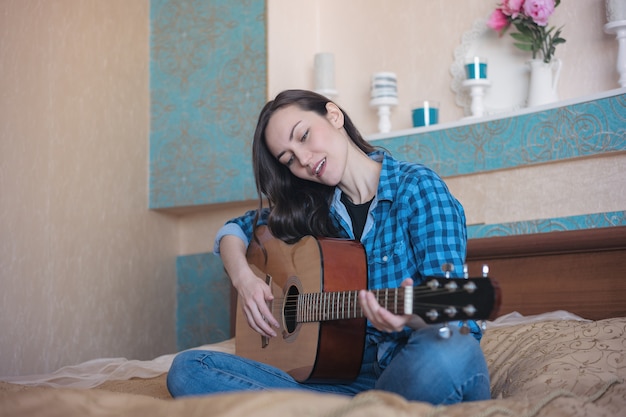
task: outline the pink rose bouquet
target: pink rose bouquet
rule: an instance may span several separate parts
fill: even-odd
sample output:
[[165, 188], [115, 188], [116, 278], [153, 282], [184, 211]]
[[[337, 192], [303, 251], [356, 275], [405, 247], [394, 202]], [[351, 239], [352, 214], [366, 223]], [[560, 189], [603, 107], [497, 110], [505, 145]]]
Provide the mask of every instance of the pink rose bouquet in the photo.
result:
[[525, 51], [531, 51], [533, 59], [537, 58], [537, 54], [541, 53], [544, 62], [549, 63], [553, 57], [557, 44], [565, 43], [565, 39], [561, 37], [561, 29], [547, 28], [548, 20], [561, 0], [502, 0], [502, 2], [494, 11], [487, 22], [487, 26], [503, 35], [513, 24], [519, 33], [510, 33], [515, 41], [515, 46]]

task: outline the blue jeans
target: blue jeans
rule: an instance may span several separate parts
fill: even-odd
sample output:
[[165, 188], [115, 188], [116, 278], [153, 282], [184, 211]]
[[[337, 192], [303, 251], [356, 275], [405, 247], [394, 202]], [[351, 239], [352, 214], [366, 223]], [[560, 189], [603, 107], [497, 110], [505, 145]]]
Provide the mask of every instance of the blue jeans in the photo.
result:
[[422, 401], [434, 404], [453, 404], [458, 402], [490, 399], [489, 375], [486, 363], [478, 341], [470, 335], [462, 335], [456, 330], [449, 339], [441, 339], [437, 334], [437, 328], [430, 327], [410, 333], [409, 337], [398, 341], [391, 350], [392, 354], [388, 364], [383, 369], [378, 360], [378, 346], [368, 340], [359, 376], [351, 383], [298, 383], [289, 374], [271, 366], [222, 352], [191, 350], [182, 352], [175, 357], [167, 377], [167, 386], [173, 397], [229, 392], [247, 390], [290, 389], [308, 390], [352, 396], [369, 389], [383, 390], [398, 394], [411, 401]]

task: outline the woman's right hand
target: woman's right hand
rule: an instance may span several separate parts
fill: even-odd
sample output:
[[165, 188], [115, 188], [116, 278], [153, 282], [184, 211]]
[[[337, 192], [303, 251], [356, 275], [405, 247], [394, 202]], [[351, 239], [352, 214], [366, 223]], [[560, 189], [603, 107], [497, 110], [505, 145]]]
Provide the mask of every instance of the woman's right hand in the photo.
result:
[[279, 328], [279, 324], [268, 305], [274, 298], [269, 285], [260, 278], [248, 267], [249, 274], [247, 273], [242, 276], [237, 277], [233, 282], [238, 282], [235, 286], [238, 292], [239, 302], [247, 319], [249, 326], [261, 335], [268, 337], [273, 337], [277, 336], [276, 332], [273, 328]]
[[241, 239], [233, 235], [225, 235], [220, 242], [220, 254], [225, 268], [234, 286], [238, 290], [239, 301], [250, 327], [263, 336], [273, 337], [277, 335], [274, 328], [279, 328], [279, 324], [267, 305], [274, 299], [270, 286], [254, 273], [250, 267], [246, 258], [246, 245]]

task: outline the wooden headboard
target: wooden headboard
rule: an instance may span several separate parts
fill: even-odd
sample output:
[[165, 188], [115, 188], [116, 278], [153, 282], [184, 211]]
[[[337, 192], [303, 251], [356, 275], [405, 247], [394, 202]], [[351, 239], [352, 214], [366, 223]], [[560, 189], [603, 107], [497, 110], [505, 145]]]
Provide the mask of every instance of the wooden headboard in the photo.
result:
[[496, 279], [502, 290], [502, 302], [499, 315], [516, 311], [525, 315], [530, 315], [559, 310], [565, 310], [589, 319], [595, 320], [612, 317], [626, 316], [626, 225], [604, 228], [473, 239], [468, 240], [467, 261], [471, 276], [480, 273], [483, 264], [487, 264], [490, 271], [489, 275]]

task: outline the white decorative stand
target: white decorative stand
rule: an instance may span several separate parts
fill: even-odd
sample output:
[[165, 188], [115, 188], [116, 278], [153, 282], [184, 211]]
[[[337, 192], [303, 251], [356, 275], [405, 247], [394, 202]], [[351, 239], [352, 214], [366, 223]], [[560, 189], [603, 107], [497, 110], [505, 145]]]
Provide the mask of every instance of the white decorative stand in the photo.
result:
[[467, 79], [462, 82], [463, 87], [470, 90], [471, 102], [471, 109], [472, 117], [482, 117], [484, 114], [484, 109], [483, 98], [485, 94], [486, 89], [491, 86], [491, 82], [486, 79]]
[[372, 78], [371, 89], [371, 97], [370, 106], [378, 108], [379, 123], [378, 126], [380, 133], [387, 133], [391, 131], [391, 120], [390, 122], [391, 107], [398, 105], [397, 90], [397, 81], [396, 74], [391, 72], [380, 72], [374, 74]]
[[378, 98], [370, 100], [370, 106], [378, 108], [378, 114], [379, 120], [378, 127], [380, 133], [387, 133], [391, 131], [391, 120], [390, 122], [391, 107], [396, 106], [399, 100], [387, 97], [382, 98]]
[[617, 21], [608, 22], [604, 27], [606, 33], [611, 34], [615, 34], [618, 42], [617, 64], [616, 65], [617, 70], [620, 75], [619, 81], [620, 87], [626, 87], [626, 20], [621, 20]]

